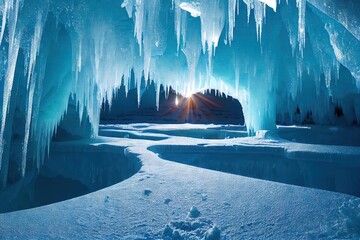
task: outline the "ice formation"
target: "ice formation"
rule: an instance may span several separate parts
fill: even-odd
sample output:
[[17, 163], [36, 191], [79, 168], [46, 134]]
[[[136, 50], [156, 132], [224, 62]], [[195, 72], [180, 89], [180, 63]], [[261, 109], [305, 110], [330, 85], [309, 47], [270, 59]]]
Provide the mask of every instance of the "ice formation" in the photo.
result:
[[90, 123], [92, 135], [96, 137], [101, 103], [105, 99], [111, 102], [113, 91], [123, 84], [128, 88], [134, 79], [140, 95], [141, 77], [150, 78], [156, 82], [159, 89], [162, 83], [167, 90], [170, 85], [178, 91], [189, 96], [196, 91], [209, 88], [215, 88], [238, 98], [243, 106], [249, 134], [261, 129], [274, 129], [276, 121], [291, 123], [307, 117], [320, 124], [334, 123], [334, 105], [341, 105], [347, 123], [360, 122], [360, 44], [359, 17], [357, 13], [360, 8], [358, 1], [327, 0], [291, 0], [285, 1], [265, 0], [62, 0], [0, 0], [0, 102], [1, 106], [0, 141], [0, 185], [5, 186], [8, 181], [13, 181], [22, 176], [28, 171], [39, 169], [53, 135], [71, 103], [75, 103], [79, 119]]

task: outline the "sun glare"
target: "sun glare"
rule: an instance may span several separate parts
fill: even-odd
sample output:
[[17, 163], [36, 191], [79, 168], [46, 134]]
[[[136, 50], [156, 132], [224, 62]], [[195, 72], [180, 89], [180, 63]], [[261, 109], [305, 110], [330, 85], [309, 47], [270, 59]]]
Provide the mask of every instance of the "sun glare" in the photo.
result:
[[189, 90], [187, 92], [186, 90], [185, 97], [187, 98], [191, 98], [194, 93], [193, 91]]

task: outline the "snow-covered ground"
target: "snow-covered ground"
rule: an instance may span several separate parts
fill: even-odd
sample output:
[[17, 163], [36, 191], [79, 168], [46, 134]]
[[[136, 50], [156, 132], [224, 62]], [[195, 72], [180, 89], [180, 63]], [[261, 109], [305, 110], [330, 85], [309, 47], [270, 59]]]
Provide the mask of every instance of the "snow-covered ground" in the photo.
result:
[[[7, 239], [208, 239], [247, 239], [251, 238], [272, 239], [360, 238], [360, 201], [358, 197], [336, 192], [346, 192], [359, 196], [360, 190], [359, 178], [356, 173], [360, 170], [359, 128], [347, 129], [323, 127], [278, 127], [278, 134], [271, 132], [259, 132], [256, 137], [245, 137], [245, 129], [239, 126], [130, 124], [132, 125], [108, 125], [100, 127], [100, 138], [86, 144], [93, 150], [89, 152], [89, 161], [100, 156], [93, 151], [113, 152], [115, 148], [124, 149], [125, 155], [130, 162], [136, 163], [140, 161], [142, 165], [139, 171], [126, 180], [98, 191], [69, 200], [31, 209], [8, 213], [0, 215], [0, 238]], [[68, 152], [69, 148], [74, 149], [85, 143], [73, 142], [59, 143], [52, 145], [57, 152]], [[79, 180], [84, 173], [80, 169], [74, 173]], [[288, 182], [302, 186], [290, 185], [282, 182]], [[248, 175], [256, 178], [245, 177], [240, 175]], [[320, 190], [316, 188], [328, 189], [333, 191]], [[301, 187], [309, 186], [317, 188]]]

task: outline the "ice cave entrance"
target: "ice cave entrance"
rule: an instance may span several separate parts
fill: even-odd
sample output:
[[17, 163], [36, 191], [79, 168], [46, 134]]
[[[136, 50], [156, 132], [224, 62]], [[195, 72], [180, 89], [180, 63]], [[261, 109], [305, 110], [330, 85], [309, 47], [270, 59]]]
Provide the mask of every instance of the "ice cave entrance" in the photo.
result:
[[[199, 92], [195, 91], [188, 94], [182, 95], [178, 93], [170, 87], [166, 90], [162, 84], [158, 89], [153, 81], [142, 89], [140, 97], [136, 88], [130, 89], [126, 94], [125, 87], [122, 85], [118, 90], [114, 92], [110, 102], [105, 100], [103, 103], [100, 118], [101, 124], [107, 124], [116, 123], [120, 124], [133, 123], [165, 123], [179, 124], [183, 123], [204, 124], [225, 124], [244, 125], [245, 121], [242, 105], [238, 100], [216, 89], [205, 89]], [[173, 134], [181, 134], [181, 131]]]

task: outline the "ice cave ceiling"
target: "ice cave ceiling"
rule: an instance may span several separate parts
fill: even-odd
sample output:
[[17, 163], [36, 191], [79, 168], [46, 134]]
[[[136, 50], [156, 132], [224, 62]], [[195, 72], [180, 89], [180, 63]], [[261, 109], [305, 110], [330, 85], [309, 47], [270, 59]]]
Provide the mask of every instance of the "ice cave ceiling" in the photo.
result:
[[[277, 119], [290, 118], [290, 123], [297, 108], [302, 117], [311, 112], [315, 122], [321, 124], [334, 124], [334, 105], [342, 107], [347, 124], [360, 123], [360, 26], [360, 1], [329, 0], [178, 0], [0, 0], [1, 29], [0, 34], [0, 101], [1, 105], [0, 146], [0, 183], [5, 184], [10, 164], [18, 166], [20, 175], [24, 175], [29, 164], [38, 169], [56, 128], [66, 112], [69, 101], [77, 105], [80, 122], [85, 119], [90, 122], [92, 134], [97, 135], [101, 102], [105, 99], [111, 102], [112, 94], [123, 82], [127, 87], [133, 72], [139, 86], [141, 77], [145, 75], [154, 80], [158, 85], [171, 86], [179, 92], [187, 95], [203, 89], [215, 88], [239, 99], [244, 108], [246, 125], [250, 132], [262, 129], [273, 129]], [[138, 86], [139, 96], [142, 90]]]

